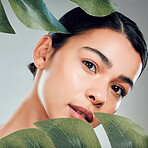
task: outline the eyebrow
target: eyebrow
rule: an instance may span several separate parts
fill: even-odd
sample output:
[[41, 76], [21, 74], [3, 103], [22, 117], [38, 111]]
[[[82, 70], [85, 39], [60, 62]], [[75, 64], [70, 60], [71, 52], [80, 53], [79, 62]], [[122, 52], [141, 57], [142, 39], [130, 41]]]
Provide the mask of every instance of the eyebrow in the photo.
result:
[[112, 67], [112, 63], [106, 56], [96, 49], [89, 47], [85, 46], [87, 47], [83, 47], [83, 49], [88, 50], [97, 54], [98, 56], [99, 54], [99, 56], [104, 64], [105, 64], [108, 69], [110, 69]]
[[[90, 47], [85, 46], [87, 47], [82, 47], [83, 49], [88, 50], [97, 54], [98, 56], [99, 54], [99, 56], [104, 64], [105, 64], [108, 69], [110, 69], [112, 66], [113, 65], [111, 61], [103, 54], [98, 50]], [[124, 82], [129, 84], [131, 87], [132, 89], [133, 87], [133, 81], [129, 78], [123, 75], [119, 75], [121, 76], [118, 76], [118, 80], [119, 79]]]
[[133, 88], [133, 81], [129, 78], [123, 75], [121, 75], [117, 78], [119, 79], [129, 84], [130, 84], [131, 88]]

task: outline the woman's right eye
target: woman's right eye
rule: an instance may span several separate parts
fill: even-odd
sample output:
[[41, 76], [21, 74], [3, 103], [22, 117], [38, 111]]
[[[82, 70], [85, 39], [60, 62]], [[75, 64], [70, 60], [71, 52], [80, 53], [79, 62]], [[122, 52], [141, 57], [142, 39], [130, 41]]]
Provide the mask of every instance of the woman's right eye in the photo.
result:
[[83, 62], [88, 69], [93, 72], [96, 73], [96, 67], [94, 63], [89, 61], [84, 60]]

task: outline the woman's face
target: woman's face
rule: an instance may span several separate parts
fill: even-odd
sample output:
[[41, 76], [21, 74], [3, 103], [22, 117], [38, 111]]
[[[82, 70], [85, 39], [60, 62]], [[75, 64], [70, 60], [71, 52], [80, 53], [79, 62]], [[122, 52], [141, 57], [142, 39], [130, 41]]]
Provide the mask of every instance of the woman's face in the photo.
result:
[[46, 64], [41, 76], [38, 89], [39, 97], [43, 100], [45, 108], [49, 118], [69, 118], [67, 117], [77, 118], [88, 121], [95, 128], [99, 123], [95, 116], [94, 118], [92, 112], [102, 112], [109, 113], [113, 114], [117, 109], [124, 96], [128, 93], [140, 74], [142, 65], [141, 60], [139, 55], [132, 46], [128, 39], [123, 35], [114, 31], [107, 29], [93, 29], [81, 35], [74, 36], [68, 39], [64, 46], [57, 51], [51, 61]]

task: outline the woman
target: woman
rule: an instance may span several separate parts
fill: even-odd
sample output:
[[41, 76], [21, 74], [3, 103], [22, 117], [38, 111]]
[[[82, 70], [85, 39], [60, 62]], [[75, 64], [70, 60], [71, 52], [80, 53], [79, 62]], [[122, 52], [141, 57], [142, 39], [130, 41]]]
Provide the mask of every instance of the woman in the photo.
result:
[[94, 17], [87, 14], [79, 8], [75, 8], [63, 16], [60, 21], [67, 29], [71, 33], [69, 34], [54, 33], [43, 37], [39, 42], [34, 50], [33, 55], [34, 63], [29, 66], [35, 78], [32, 87], [17, 110], [7, 123], [0, 128], [0, 138], [1, 138], [17, 130], [25, 128], [36, 128], [32, 123], [42, 120], [56, 118], [76, 118], [81, 119], [89, 123], [94, 127], [98, 126], [99, 122], [93, 114], [93, 112], [104, 112], [112, 114], [116, 112], [122, 100], [129, 92], [145, 68], [147, 61], [147, 48], [142, 34], [135, 23], [121, 14], [117, 12], [105, 17]]

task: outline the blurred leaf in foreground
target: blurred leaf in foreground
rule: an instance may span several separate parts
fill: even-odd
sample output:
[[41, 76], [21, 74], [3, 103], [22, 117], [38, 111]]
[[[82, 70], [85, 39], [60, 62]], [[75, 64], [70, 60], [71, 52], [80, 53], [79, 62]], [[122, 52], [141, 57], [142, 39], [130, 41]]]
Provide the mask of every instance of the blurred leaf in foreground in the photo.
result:
[[136, 123], [131, 120], [127, 118], [116, 115], [109, 114], [105, 113], [95, 113], [95, 115], [101, 123], [105, 130], [107, 134], [110, 141], [112, 147], [115, 148], [123, 147], [124, 148], [148, 148], [148, 136], [142, 127]]
[[15, 32], [11, 26], [9, 22], [5, 12], [3, 6], [1, 2], [1, 0], [0, 1], [0, 32], [6, 33], [15, 34]]
[[69, 148], [73, 147], [78, 148], [99, 148], [101, 147], [97, 137], [93, 129], [90, 124], [82, 120], [73, 118], [60, 118], [62, 119], [56, 118], [58, 119], [53, 119], [41, 121], [34, 123], [34, 124], [49, 136], [57, 147], [60, 148]]
[[1, 139], [0, 140], [0, 148], [56, 148], [52, 141], [51, 140], [46, 134], [41, 131], [37, 129], [31, 129], [27, 128], [29, 129], [25, 129], [17, 131]]
[[88, 0], [69, 0], [75, 3], [81, 7], [84, 11], [91, 15], [95, 16], [99, 16], [101, 17], [106, 16], [116, 11], [118, 8], [117, 4], [116, 4], [111, 0], [90, 0], [92, 1]]
[[9, 0], [9, 2], [15, 14], [22, 23], [28, 27], [33, 29], [42, 30], [53, 32], [55, 32], [68, 33], [68, 32], [64, 26], [54, 17], [48, 9], [43, 1], [44, 0]]

